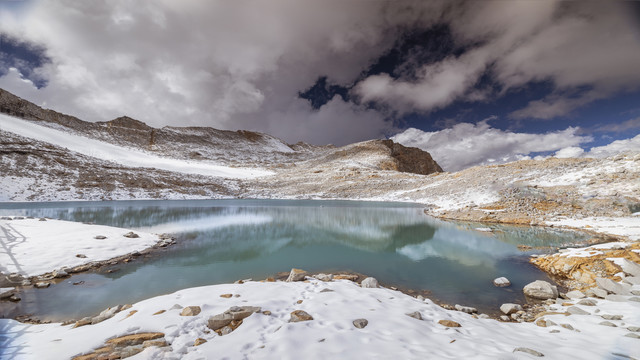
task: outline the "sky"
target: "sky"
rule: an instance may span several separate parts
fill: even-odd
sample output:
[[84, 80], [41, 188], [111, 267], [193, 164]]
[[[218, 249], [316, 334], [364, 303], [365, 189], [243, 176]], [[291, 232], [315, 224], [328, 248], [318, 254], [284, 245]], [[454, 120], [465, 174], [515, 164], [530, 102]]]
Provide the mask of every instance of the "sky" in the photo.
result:
[[225, 1], [164, 0], [148, 1], [114, 0], [92, 1], [0, 0], [0, 87], [35, 103], [89, 121], [106, 121], [126, 114], [154, 126], [205, 126], [233, 130], [244, 129], [268, 133], [286, 141], [341, 145], [376, 138], [388, 138], [427, 150], [447, 170], [540, 156], [583, 156], [607, 153], [613, 149], [640, 148], [640, 3], [631, 1], [410, 1], [268, 0]]

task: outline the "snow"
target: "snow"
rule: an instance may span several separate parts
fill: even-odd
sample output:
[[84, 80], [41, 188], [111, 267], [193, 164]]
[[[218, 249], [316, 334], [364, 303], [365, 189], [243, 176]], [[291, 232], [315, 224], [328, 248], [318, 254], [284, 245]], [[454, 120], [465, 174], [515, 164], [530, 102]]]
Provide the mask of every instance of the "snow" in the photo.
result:
[[614, 235], [625, 236], [634, 241], [640, 240], [640, 218], [636, 217], [588, 217], [581, 219], [574, 219], [562, 218], [550, 221], [546, 221], [546, 225], [560, 226], [564, 226], [591, 230], [596, 232]]
[[[524, 359], [532, 356], [521, 352], [514, 353], [515, 348], [526, 347], [540, 352], [550, 359], [583, 358], [611, 358], [613, 353], [636, 357], [640, 356], [639, 340], [623, 336], [629, 332], [623, 327], [611, 328], [598, 325], [602, 318], [594, 316], [580, 316], [550, 315], [545, 318], [560, 324], [569, 324], [581, 332], [557, 326], [547, 328], [528, 323], [503, 323], [489, 319], [475, 319], [466, 313], [442, 309], [429, 300], [422, 301], [387, 288], [365, 289], [347, 280], [328, 282], [313, 280], [307, 283], [261, 282], [215, 285], [182, 290], [175, 293], [145, 300], [101, 323], [75, 328], [58, 324], [30, 325], [7, 319], [0, 320], [0, 328], [5, 329], [5, 338], [0, 357], [4, 359], [30, 359], [49, 358], [53, 354], [58, 358], [69, 358], [99, 347], [109, 338], [138, 332], [162, 332], [172, 349], [166, 352], [156, 347], [148, 348], [130, 359], [198, 359], [202, 358], [253, 359], [286, 359], [303, 357], [307, 359], [344, 358], [429, 358]], [[232, 306], [258, 306], [272, 315], [257, 313], [250, 316], [231, 334], [219, 336], [206, 327], [208, 317], [223, 312]], [[598, 306], [604, 314], [623, 315], [626, 326], [640, 325], [640, 303], [599, 301]], [[290, 313], [295, 310], [305, 310], [314, 320], [289, 324]], [[202, 312], [196, 316], [180, 316], [181, 307], [194, 306], [202, 307]], [[438, 320], [452, 320], [462, 325], [458, 328], [448, 328], [439, 324]], [[368, 325], [362, 329], [354, 328], [352, 321], [359, 318], [368, 319]], [[419, 311], [424, 320], [418, 320], [404, 314]], [[198, 337], [208, 341], [197, 347], [192, 345]], [[227, 293], [239, 295], [228, 299], [219, 296]], [[160, 310], [167, 310], [162, 314], [152, 315]], [[582, 307], [589, 312], [595, 307]]]
[[156, 156], [136, 149], [128, 148], [73, 134], [60, 130], [42, 126], [26, 120], [0, 114], [0, 130], [11, 132], [29, 138], [63, 147], [73, 151], [104, 160], [111, 161], [126, 166], [158, 169], [189, 174], [196, 174], [208, 176], [245, 179], [274, 174], [266, 170], [254, 168], [237, 168], [204, 162], [183, 160]]
[[[140, 238], [129, 238], [122, 236], [132, 230], [106, 226], [85, 224], [81, 223], [57, 220], [40, 221], [36, 219], [0, 220], [0, 273], [18, 273], [24, 276], [37, 276], [60, 268], [64, 266], [72, 267], [95, 261], [107, 260], [122, 255], [151, 247], [158, 242], [158, 235], [136, 231]], [[107, 236], [104, 240], [93, 239], [98, 235]], [[75, 254], [83, 254], [87, 258], [78, 258]]]

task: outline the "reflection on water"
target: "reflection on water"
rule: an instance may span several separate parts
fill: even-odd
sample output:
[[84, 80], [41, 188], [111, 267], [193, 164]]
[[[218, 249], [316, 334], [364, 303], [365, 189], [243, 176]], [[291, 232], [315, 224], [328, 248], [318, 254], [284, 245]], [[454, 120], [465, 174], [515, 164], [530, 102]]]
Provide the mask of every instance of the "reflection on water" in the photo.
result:
[[[520, 290], [527, 282], [546, 277], [526, 262], [526, 258], [515, 245], [556, 246], [581, 240], [578, 234], [525, 227], [495, 226], [495, 233], [483, 233], [471, 229], [479, 225], [449, 223], [426, 217], [420, 206], [405, 204], [328, 201], [232, 200], [209, 201], [145, 201], [0, 204], [0, 215], [11, 214], [39, 217], [48, 217], [130, 228], [150, 232], [175, 234], [180, 241], [162, 256], [119, 266], [119, 271], [111, 274], [82, 274], [48, 289], [26, 291], [21, 302], [9, 309], [0, 308], [4, 317], [29, 311], [54, 320], [88, 315], [119, 303], [127, 303], [193, 286], [230, 282], [243, 278], [263, 278], [296, 266], [311, 271], [349, 270], [377, 277], [381, 282], [416, 289], [428, 289], [440, 300], [489, 307], [504, 302], [522, 301]], [[494, 288], [491, 281], [498, 276], [507, 276], [513, 284], [512, 288]], [[83, 285], [73, 286], [70, 282], [84, 281]]]

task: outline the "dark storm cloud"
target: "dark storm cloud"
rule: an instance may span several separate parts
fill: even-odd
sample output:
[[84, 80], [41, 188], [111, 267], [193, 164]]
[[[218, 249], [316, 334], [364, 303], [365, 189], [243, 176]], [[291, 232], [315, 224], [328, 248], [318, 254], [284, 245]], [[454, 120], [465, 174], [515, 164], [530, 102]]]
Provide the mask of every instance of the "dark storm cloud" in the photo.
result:
[[[428, 113], [458, 100], [485, 101], [534, 81], [551, 81], [554, 91], [510, 115], [516, 118], [551, 118], [593, 101], [638, 86], [640, 78], [635, 65], [640, 62], [640, 48], [630, 28], [633, 18], [623, 4], [606, 2], [499, 1], [464, 2], [440, 1], [223, 1], [101, 1], [83, 2], [42, 0], [20, 15], [0, 9], [0, 32], [29, 43], [43, 44], [50, 62], [37, 65], [37, 74], [49, 84], [38, 90], [16, 63], [0, 79], [0, 86], [43, 105], [90, 120], [105, 120], [125, 114], [155, 125], [196, 125], [230, 129], [247, 129], [268, 132], [290, 142], [343, 143], [384, 136], [397, 130], [391, 114], [416, 111]], [[445, 40], [417, 42], [395, 59], [394, 67], [387, 72], [380, 64], [411, 34], [430, 34]], [[314, 103], [298, 95], [314, 87], [323, 78], [322, 100]], [[498, 87], [477, 88], [478, 80], [490, 73]]]

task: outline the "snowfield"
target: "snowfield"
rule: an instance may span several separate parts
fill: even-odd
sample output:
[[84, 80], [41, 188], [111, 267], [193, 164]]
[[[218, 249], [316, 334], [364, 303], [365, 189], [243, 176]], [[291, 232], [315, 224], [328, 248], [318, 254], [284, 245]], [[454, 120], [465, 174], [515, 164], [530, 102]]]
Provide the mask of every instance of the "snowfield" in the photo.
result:
[[[251, 282], [191, 288], [139, 302], [101, 323], [74, 328], [57, 324], [29, 325], [6, 319], [0, 320], [0, 328], [4, 332], [0, 354], [3, 359], [43, 359], [55, 354], [57, 358], [68, 358], [100, 348], [107, 339], [128, 334], [158, 332], [163, 334], [168, 347], [148, 347], [130, 359], [272, 359], [382, 358], [413, 359], [423, 358], [446, 359], [528, 359], [536, 357], [525, 351], [530, 349], [550, 359], [592, 359], [640, 357], [640, 339], [623, 336], [630, 332], [625, 327], [640, 326], [640, 303], [599, 301], [600, 314], [613, 314], [622, 316], [623, 321], [613, 321], [621, 326], [609, 327], [598, 324], [603, 320], [600, 316], [566, 315], [546, 315], [546, 319], [558, 324], [547, 327], [539, 327], [532, 323], [503, 323], [490, 319], [476, 319], [463, 312], [445, 310], [427, 299], [422, 301], [399, 292], [383, 288], [363, 288], [347, 280], [328, 282], [313, 280], [307, 282]], [[263, 311], [246, 317], [237, 329], [229, 334], [221, 336], [207, 328], [207, 318], [223, 312], [233, 306], [257, 306]], [[313, 317], [311, 321], [289, 322], [293, 310], [303, 310]], [[186, 306], [199, 306], [202, 311], [194, 316], [180, 316]], [[367, 319], [368, 326], [357, 329], [352, 322], [357, 319]], [[461, 327], [449, 327], [439, 324], [440, 319], [457, 322]], [[419, 312], [422, 321], [405, 314]], [[205, 339], [205, 343], [194, 347], [196, 339]], [[234, 294], [229, 298], [222, 298], [222, 294]], [[586, 311], [593, 311], [594, 307], [585, 307]]]
[[[107, 260], [122, 255], [148, 248], [156, 244], [159, 240], [157, 235], [135, 231], [137, 238], [123, 237], [132, 230], [106, 226], [85, 224], [74, 222], [48, 219], [44, 221], [19, 217], [1, 217], [0, 222], [0, 273], [8, 274], [17, 273], [27, 277], [36, 276], [66, 267], [72, 267], [95, 261]], [[103, 239], [96, 239], [96, 235], [106, 237]], [[77, 257], [78, 253], [86, 257]]]
[[123, 147], [56, 129], [39, 125], [29, 121], [5, 115], [0, 113], [0, 130], [11, 132], [25, 137], [59, 146], [69, 150], [100, 159], [131, 167], [153, 168], [181, 173], [230, 178], [245, 179], [270, 175], [274, 173], [263, 169], [255, 168], [236, 168], [200, 161], [190, 161], [156, 156], [137, 149]]

